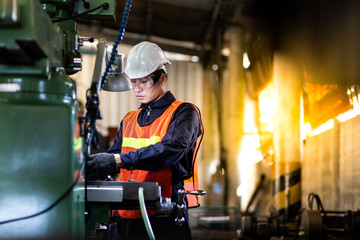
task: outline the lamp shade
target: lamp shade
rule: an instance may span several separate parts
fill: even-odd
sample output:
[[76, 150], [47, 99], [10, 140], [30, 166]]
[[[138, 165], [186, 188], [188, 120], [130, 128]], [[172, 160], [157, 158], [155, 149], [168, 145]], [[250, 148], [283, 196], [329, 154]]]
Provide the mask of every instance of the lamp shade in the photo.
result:
[[115, 58], [114, 64], [113, 65], [114, 71], [110, 73], [109, 74], [105, 83], [102, 89], [105, 91], [115, 92], [119, 92], [126, 91], [132, 89], [132, 87], [130, 79], [123, 71], [123, 56], [122, 54], [118, 54]]
[[105, 91], [115, 92], [119, 92], [126, 91], [132, 89], [131, 81], [130, 80], [128, 76], [124, 73], [117, 73], [119, 74], [112, 75], [108, 75], [108, 78], [102, 89]]

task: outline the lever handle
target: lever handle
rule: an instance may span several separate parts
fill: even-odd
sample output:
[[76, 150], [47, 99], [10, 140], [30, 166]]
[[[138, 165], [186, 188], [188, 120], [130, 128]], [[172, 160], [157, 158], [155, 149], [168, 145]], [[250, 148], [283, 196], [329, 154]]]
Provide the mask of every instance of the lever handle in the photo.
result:
[[79, 38], [78, 42], [79, 40], [79, 46], [82, 47], [84, 43], [84, 42], [88, 42], [93, 43], [94, 42], [94, 38], [92, 37], [88, 38]]

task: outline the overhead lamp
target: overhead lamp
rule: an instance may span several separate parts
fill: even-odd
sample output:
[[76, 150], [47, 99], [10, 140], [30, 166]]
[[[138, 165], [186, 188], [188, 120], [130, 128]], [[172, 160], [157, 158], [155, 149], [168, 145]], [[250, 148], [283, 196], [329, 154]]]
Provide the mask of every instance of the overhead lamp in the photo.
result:
[[132, 89], [132, 87], [130, 79], [123, 71], [123, 54], [117, 54], [115, 57], [114, 65], [113, 63], [112, 68], [107, 77], [107, 79], [102, 89], [105, 91], [115, 92], [119, 92], [126, 91]]
[[248, 69], [250, 65], [250, 61], [248, 55], [247, 51], [246, 53], [245, 51], [243, 54], [243, 67], [246, 69]]

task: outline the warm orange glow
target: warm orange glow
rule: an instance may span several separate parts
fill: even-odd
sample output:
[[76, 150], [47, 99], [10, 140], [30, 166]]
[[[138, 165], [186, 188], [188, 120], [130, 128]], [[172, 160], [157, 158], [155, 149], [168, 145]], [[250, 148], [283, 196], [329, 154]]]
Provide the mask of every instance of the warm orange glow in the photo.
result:
[[350, 88], [346, 91], [341, 85], [337, 84], [320, 84], [305, 82], [304, 85], [304, 95], [303, 93], [304, 101], [304, 122], [310, 122], [313, 127], [318, 127], [328, 120], [331, 119], [335, 119], [338, 115], [347, 111], [354, 107], [357, 108], [358, 103], [355, 98], [357, 92], [356, 93], [357, 88], [353, 87]]
[[333, 128], [334, 126], [334, 121], [335, 120], [331, 119], [329, 120], [325, 123], [320, 126], [312, 131], [312, 135], [317, 135]]
[[306, 137], [306, 138], [315, 135], [319, 134], [333, 128], [336, 120], [340, 122], [344, 122], [353, 118], [359, 115], [360, 115], [360, 93], [356, 93], [359, 91], [357, 91], [358, 87], [353, 86], [348, 89], [347, 90], [347, 94], [349, 97], [349, 101], [352, 107], [352, 109], [343, 113], [339, 114], [339, 115], [332, 119], [331, 119], [317, 128], [313, 130], [311, 128], [311, 124], [309, 123], [305, 123], [303, 127], [303, 135], [307, 136]]
[[261, 132], [269, 132], [273, 133], [274, 129], [273, 125], [273, 121], [275, 114], [275, 93], [273, 87], [273, 83], [271, 82], [260, 92], [259, 97], [259, 102], [260, 126]]
[[241, 151], [238, 157], [238, 161], [242, 163], [246, 162], [247, 163], [253, 164], [263, 160], [263, 156], [260, 151], [260, 138], [258, 134], [256, 133], [252, 133], [254, 134], [249, 134], [244, 136], [242, 142]]
[[336, 91], [338, 88], [338, 86], [334, 84], [317, 84], [305, 82], [305, 88], [308, 94], [309, 104], [314, 104], [319, 101], [320, 101], [326, 97], [326, 95], [330, 94], [332, 92]]
[[[311, 128], [311, 124], [309, 123], [304, 124], [304, 134], [306, 137], [307, 138], [312, 136], [317, 135], [326, 131], [333, 128], [335, 123], [334, 124], [334, 119], [330, 119], [330, 120], [323, 124], [317, 128], [313, 130]], [[338, 115], [335, 119], [339, 121], [340, 122], [344, 122], [353, 118], [359, 115], [360, 115], [359, 111], [353, 109]]]
[[302, 128], [302, 138], [303, 140], [307, 138], [312, 136], [313, 135], [311, 126], [312, 125], [308, 122], [304, 124]]
[[259, 149], [259, 154], [261, 150], [263, 157], [264, 161], [268, 164], [272, 164], [273, 160], [273, 135], [274, 129], [275, 107], [275, 92], [273, 84], [273, 81], [270, 81], [264, 89], [259, 93], [258, 98], [258, 120], [260, 143], [261, 145]]
[[339, 117], [338, 115], [336, 119], [340, 122], [344, 122], [357, 116], [358, 114], [359, 116], [359, 112], [355, 110], [350, 110], [342, 114], [339, 115]]
[[244, 109], [246, 118], [244, 120], [244, 131], [243, 129], [244, 134], [242, 138], [238, 160], [241, 163], [255, 163], [261, 161], [263, 157], [260, 150], [260, 137], [258, 133], [258, 129], [256, 125], [256, 117], [255, 106], [253, 101], [248, 98], [245, 102]]
[[[360, 115], [360, 98], [359, 87], [353, 86], [347, 90], [347, 94], [349, 98], [350, 103], [353, 109], [342, 113], [331, 119], [326, 122], [315, 129], [312, 129], [310, 122], [304, 122], [302, 129], [302, 140], [312, 136], [317, 135], [326, 131], [333, 128], [335, 124], [335, 120], [340, 122], [344, 122], [357, 116]], [[275, 99], [273, 85], [271, 81], [259, 94], [259, 122], [261, 137], [261, 144], [263, 144], [264, 134], [269, 133], [273, 133], [273, 120], [275, 116]], [[310, 84], [306, 84], [306, 87], [310, 93], [311, 91], [313, 98], [309, 98], [308, 104], [313, 104], [323, 98], [327, 94], [338, 89], [336, 85], [328, 85]]]

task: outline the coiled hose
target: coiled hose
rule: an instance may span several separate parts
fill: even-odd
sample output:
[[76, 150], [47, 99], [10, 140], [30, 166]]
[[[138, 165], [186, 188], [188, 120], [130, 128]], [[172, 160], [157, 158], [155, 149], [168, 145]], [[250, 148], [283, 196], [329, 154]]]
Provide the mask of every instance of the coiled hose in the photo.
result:
[[125, 34], [125, 29], [129, 13], [131, 8], [132, 0], [127, 0], [123, 13], [123, 15], [121, 25], [119, 31], [119, 33], [113, 47], [110, 59], [107, 64], [105, 70], [105, 71], [102, 77], [101, 84], [101, 89], [102, 89], [106, 82], [109, 71], [115, 60], [115, 58], [117, 54], [117, 47], [119, 43], [123, 40], [124, 32]]

